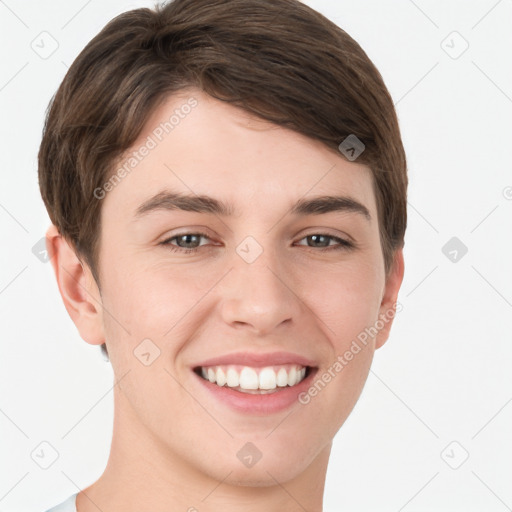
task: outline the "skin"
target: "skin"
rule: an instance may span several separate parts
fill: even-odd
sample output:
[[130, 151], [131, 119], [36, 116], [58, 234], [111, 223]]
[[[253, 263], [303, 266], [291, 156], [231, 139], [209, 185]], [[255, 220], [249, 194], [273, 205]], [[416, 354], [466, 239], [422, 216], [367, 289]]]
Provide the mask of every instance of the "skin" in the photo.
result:
[[[193, 89], [168, 98], [152, 115], [134, 147], [138, 149], [150, 133], [193, 95], [199, 103], [102, 201], [98, 286], [91, 273], [53, 226], [48, 230], [47, 241], [63, 301], [82, 338], [91, 345], [106, 342], [115, 377], [113, 442], [106, 470], [97, 481], [77, 496], [77, 512], [163, 510], [235, 511], [321, 511], [326, 471], [333, 437], [350, 414], [365, 384], [375, 350], [388, 339], [391, 319], [326, 387], [306, 405], [296, 403], [286, 411], [265, 415], [242, 414], [211, 398], [193, 373], [190, 366], [209, 358], [238, 351], [259, 352], [289, 351], [313, 359], [321, 373], [326, 371], [366, 327], [374, 325], [379, 316], [393, 309], [404, 273], [402, 250], [396, 251], [393, 270], [385, 276], [370, 169], [296, 132], [261, 121], [236, 108]], [[161, 209], [136, 218], [135, 212], [143, 202], [164, 189], [212, 197], [231, 202], [238, 213], [229, 218], [213, 214]], [[345, 211], [300, 217], [289, 214], [296, 200], [334, 193], [349, 196], [367, 207], [371, 220], [358, 213]], [[209, 238], [195, 238], [197, 253], [172, 252], [163, 242], [178, 234], [205, 232]], [[247, 236], [252, 236], [264, 250], [250, 265], [235, 250]], [[255, 444], [262, 454], [260, 462], [247, 469], [235, 455], [247, 441]], [[148, 337], [161, 354], [147, 367], [132, 352]], [[324, 234], [356, 242], [351, 250], [339, 245], [335, 238], [316, 244], [307, 236]], [[192, 246], [175, 237], [170, 243], [176, 248]], [[326, 244], [341, 250], [324, 250]]]

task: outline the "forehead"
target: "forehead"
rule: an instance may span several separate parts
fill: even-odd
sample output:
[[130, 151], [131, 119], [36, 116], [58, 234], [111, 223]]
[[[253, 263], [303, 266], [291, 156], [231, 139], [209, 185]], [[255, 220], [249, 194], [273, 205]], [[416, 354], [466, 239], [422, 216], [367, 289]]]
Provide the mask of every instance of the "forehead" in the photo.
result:
[[107, 196], [106, 202], [116, 202], [121, 199], [134, 213], [143, 201], [166, 188], [183, 193], [212, 196], [235, 205], [238, 214], [253, 208], [270, 212], [274, 206], [295, 203], [298, 198], [332, 193], [349, 195], [365, 205], [370, 212], [375, 212], [371, 170], [365, 165], [349, 161], [320, 142], [288, 129], [260, 119], [243, 110], [213, 98], [196, 89], [190, 89], [166, 98], [149, 118], [135, 143], [116, 164], [115, 169], [125, 168], [125, 176]]

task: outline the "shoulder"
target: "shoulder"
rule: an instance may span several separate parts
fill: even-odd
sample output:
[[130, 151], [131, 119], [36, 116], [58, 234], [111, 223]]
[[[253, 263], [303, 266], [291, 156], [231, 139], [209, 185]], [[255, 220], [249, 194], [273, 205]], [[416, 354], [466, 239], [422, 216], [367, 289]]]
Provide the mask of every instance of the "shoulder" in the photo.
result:
[[45, 512], [76, 512], [76, 497], [78, 493], [76, 493], [68, 498], [63, 502], [48, 510]]

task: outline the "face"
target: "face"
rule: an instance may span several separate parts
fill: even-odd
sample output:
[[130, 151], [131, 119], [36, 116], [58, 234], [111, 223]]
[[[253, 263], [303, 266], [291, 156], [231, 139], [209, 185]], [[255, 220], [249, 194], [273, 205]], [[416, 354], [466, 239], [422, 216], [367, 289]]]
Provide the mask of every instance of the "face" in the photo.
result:
[[[117, 381], [115, 413], [129, 424], [143, 446], [156, 446], [166, 459], [203, 475], [247, 485], [269, 485], [290, 480], [328, 454], [332, 439], [357, 401], [367, 377], [375, 348], [384, 343], [390, 323], [373, 336], [362, 336], [391, 310], [400, 282], [385, 278], [371, 170], [298, 133], [255, 119], [243, 111], [193, 90], [169, 98], [152, 116], [127, 157], [116, 168], [126, 167], [119, 181], [110, 183], [102, 204], [99, 268], [103, 313], [100, 319]], [[172, 130], [166, 124], [174, 113]]]

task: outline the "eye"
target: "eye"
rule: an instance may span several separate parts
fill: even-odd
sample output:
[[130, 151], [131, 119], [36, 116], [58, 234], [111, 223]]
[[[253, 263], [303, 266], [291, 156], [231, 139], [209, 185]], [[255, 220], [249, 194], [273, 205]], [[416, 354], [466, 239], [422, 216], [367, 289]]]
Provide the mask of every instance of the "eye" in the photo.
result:
[[[173, 236], [159, 243], [173, 252], [194, 253], [203, 245], [208, 245], [207, 243], [203, 244], [200, 243], [201, 238], [210, 240], [210, 237], [204, 233], [185, 233]], [[326, 234], [317, 233], [306, 236], [300, 240], [307, 240], [306, 247], [313, 249], [317, 248], [323, 251], [350, 249], [356, 247], [353, 243], [341, 238]], [[300, 246], [304, 246], [304, 244], [296, 244]], [[331, 244], [334, 240], [335, 244]]]
[[[209, 237], [204, 233], [184, 233], [171, 237], [159, 243], [174, 252], [177, 251], [188, 253], [196, 252], [200, 246], [205, 244], [198, 244], [201, 238], [205, 238], [209, 240]], [[177, 241], [177, 245], [171, 243], [175, 240]]]
[[[347, 249], [354, 248], [354, 244], [344, 239], [330, 235], [324, 234], [317, 233], [308, 235], [301, 240], [307, 240], [307, 246], [313, 248], [319, 248], [323, 250], [334, 250]], [[333, 241], [338, 242], [334, 246], [329, 243]]]

